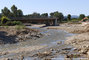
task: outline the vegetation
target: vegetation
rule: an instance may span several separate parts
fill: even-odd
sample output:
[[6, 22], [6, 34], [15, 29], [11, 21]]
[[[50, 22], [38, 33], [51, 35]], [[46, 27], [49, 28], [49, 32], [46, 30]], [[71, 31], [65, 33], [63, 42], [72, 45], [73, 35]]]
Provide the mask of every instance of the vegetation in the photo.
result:
[[6, 25], [11, 26], [17, 25], [21, 25], [23, 24], [19, 21], [8, 21], [6, 24]]
[[4, 16], [0, 19], [1, 21], [0, 20], [1, 23], [0, 24], [3, 25], [7, 23], [7, 22], [11, 20], [7, 17], [5, 16]]
[[26, 27], [23, 25], [16, 25], [16, 27], [14, 27], [18, 30], [23, 29]]
[[71, 16], [72, 15], [68, 14], [67, 19], [69, 22], [71, 20]]
[[9, 26], [20, 25], [24, 25], [19, 21], [11, 21], [11, 19], [7, 18], [9, 17], [3, 16], [2, 17], [0, 20], [0, 25], [7, 26], [7, 25]]
[[86, 16], [84, 14], [80, 14], [79, 19], [82, 19]]
[[[0, 17], [2, 17], [3, 18], [4, 15], [5, 16], [11, 19], [11, 18], [15, 17], [19, 18], [18, 17], [33, 18], [50, 18], [48, 17], [53, 18], [58, 18], [58, 22], [62, 22], [60, 23], [67, 22], [71, 22], [78, 21], [82, 20], [85, 16], [84, 14], [80, 14], [79, 18], [72, 18], [72, 17], [69, 13], [68, 16], [65, 18], [63, 14], [63, 13], [57, 11], [53, 12], [49, 13], [51, 14], [46, 13], [42, 13], [42, 14], [35, 12], [31, 14], [25, 15], [23, 15], [23, 11], [20, 9], [19, 9], [14, 5], [13, 5], [10, 10], [6, 7], [4, 7], [1, 11]], [[18, 25], [23, 24], [21, 22], [17, 21], [12, 21], [14, 22], [10, 21], [7, 22], [6, 23], [5, 18], [3, 22], [3, 19], [2, 19], [1, 20], [1, 24], [4, 23], [5, 20], [5, 22], [7, 25]], [[88, 17], [89, 19], [89, 16]], [[8, 19], [7, 18], [7, 20], [8, 20]], [[48, 21], [48, 23], [49, 23], [49, 22]]]

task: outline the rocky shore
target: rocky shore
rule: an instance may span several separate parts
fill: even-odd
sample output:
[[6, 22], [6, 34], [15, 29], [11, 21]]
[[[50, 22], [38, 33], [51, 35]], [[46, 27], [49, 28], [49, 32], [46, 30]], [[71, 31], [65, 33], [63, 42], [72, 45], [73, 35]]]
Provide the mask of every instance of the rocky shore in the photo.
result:
[[[47, 29], [54, 29], [65, 30], [71, 33], [73, 33], [77, 34], [71, 37], [68, 37], [66, 41], [65, 40], [65, 44], [69, 44], [75, 47], [75, 51], [78, 53], [80, 53], [78, 54], [83, 56], [81, 57], [85, 57], [88, 58], [89, 56], [89, 24], [84, 25], [80, 24], [68, 24], [68, 23], [60, 25], [60, 28], [59, 26], [57, 27], [47, 27]], [[67, 57], [69, 57], [68, 55]], [[70, 56], [71, 56], [71, 55], [70, 54]]]
[[39, 31], [35, 29], [25, 28], [20, 28], [21, 26], [16, 27], [18, 26], [11, 26], [7, 27], [3, 26], [5, 27], [0, 27], [0, 44], [9, 44], [7, 43], [11, 44], [24, 41], [32, 39], [36, 39], [42, 37], [42, 35]]

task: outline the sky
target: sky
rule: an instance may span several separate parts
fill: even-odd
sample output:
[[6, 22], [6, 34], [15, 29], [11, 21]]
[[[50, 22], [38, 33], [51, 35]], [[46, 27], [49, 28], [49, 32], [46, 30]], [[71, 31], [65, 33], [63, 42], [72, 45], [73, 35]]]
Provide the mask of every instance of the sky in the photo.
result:
[[48, 13], [56, 11], [62, 12], [64, 15], [72, 14], [70, 15], [77, 15], [82, 14], [89, 15], [89, 0], [0, 0], [0, 12], [1, 14], [1, 9], [5, 8], [3, 7], [8, 7], [10, 9], [12, 5], [15, 5], [19, 8], [17, 9], [21, 9], [22, 10], [24, 14], [30, 14], [34, 12], [42, 13], [46, 13], [47, 12]]

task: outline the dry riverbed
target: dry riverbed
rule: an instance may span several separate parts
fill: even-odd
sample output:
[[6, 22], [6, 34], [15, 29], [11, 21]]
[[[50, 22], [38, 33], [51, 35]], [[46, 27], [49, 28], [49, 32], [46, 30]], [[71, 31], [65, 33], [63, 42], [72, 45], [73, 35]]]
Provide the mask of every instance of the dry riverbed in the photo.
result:
[[[18, 36], [22, 36], [20, 35], [24, 36], [20, 39], [25, 39], [21, 41], [16, 42], [18, 43], [7, 44], [9, 43], [1, 45], [0, 48], [0, 55], [1, 55], [0, 59], [8, 59], [6, 60], [11, 59], [16, 60], [16, 59], [18, 60], [23, 59], [27, 60], [25, 59], [33, 60], [29, 58], [33, 58], [37, 57], [37, 60], [39, 56], [40, 59], [51, 58], [56, 57], [61, 54], [68, 54], [68, 52], [72, 49], [72, 46], [67, 46], [69, 45], [64, 44], [64, 40], [65, 41], [67, 37], [72, 36], [73, 34], [65, 32], [66, 31], [60, 30], [46, 29], [45, 28], [33, 29], [30, 28], [30, 30], [28, 28], [24, 28], [26, 29], [26, 31], [21, 29], [22, 30], [16, 30], [15, 33], [11, 33], [10, 32], [12, 32], [12, 30], [8, 30], [9, 29], [13, 27], [9, 27], [8, 29], [3, 28], [1, 29], [5, 29], [1, 31], [4, 31], [8, 33], [8, 31], [10, 34], [8, 35], [6, 34], [5, 38], [7, 36], [13, 35], [13, 34], [17, 36], [18, 37], [16, 38], [20, 38]], [[23, 37], [27, 35], [28, 35], [29, 37], [31, 36], [31, 38], [27, 39], [29, 38]], [[28, 29], [28, 31], [28, 33], [23, 34], [25, 33], [21, 33], [25, 31], [26, 33]], [[16, 32], [18, 32], [20, 33], [16, 35]], [[29, 35], [27, 34], [31, 33], [31, 35]], [[15, 29], [13, 29], [14, 32]], [[32, 39], [35, 38], [37, 39]], [[69, 51], [65, 51], [68, 50], [69, 50]], [[30, 33], [29, 31], [30, 31], [31, 31]]]
[[[15, 59], [19, 60], [21, 59], [28, 60], [52, 60], [50, 59], [57, 60], [57, 59], [68, 60], [74, 58], [86, 58], [84, 59], [88, 60], [87, 58], [89, 53], [88, 50], [89, 47], [88, 44], [89, 46], [88, 41], [89, 43], [88, 39], [89, 41], [88, 37], [89, 35], [88, 33], [89, 29], [88, 31], [88, 26], [87, 24], [85, 28], [85, 26], [81, 26], [81, 24], [61, 24], [63, 25], [53, 27], [53, 26], [46, 27], [42, 28], [34, 27], [36, 28], [32, 29], [29, 27], [27, 28], [23, 30], [16, 30], [14, 34], [13, 32], [14, 35], [18, 36], [17, 37], [16, 39], [18, 39], [15, 41], [19, 43], [10, 44], [6, 43], [8, 44], [3, 43], [6, 45], [1, 45], [0, 48], [0, 55], [1, 55], [0, 59], [2, 60], [6, 59], [6, 60], [10, 59], [17, 60]], [[4, 30], [9, 32], [10, 27], [6, 30], [4, 28]], [[13, 33], [11, 33], [8, 35], [8, 34], [5, 35], [7, 36], [11, 36], [9, 35], [11, 34]], [[20, 33], [16, 35], [16, 33], [17, 32], [18, 32]], [[19, 36], [23, 36], [21, 37], [19, 39]], [[12, 30], [10, 31], [10, 32], [14, 31]], [[28, 28], [29, 28], [31, 29], [29, 30]], [[3, 31], [2, 28], [1, 30]], [[27, 32], [28, 30], [28, 33], [25, 32]], [[76, 34], [71, 34], [74, 33]], [[70, 59], [65, 59], [68, 58]], [[69, 32], [71, 33], [68, 33]], [[23, 40], [20, 40], [21, 39]]]

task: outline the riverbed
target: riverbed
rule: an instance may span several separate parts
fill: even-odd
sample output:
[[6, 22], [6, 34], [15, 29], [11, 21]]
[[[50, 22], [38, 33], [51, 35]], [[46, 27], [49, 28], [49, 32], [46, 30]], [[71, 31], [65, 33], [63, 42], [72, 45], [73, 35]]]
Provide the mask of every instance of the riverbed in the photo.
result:
[[[1, 45], [0, 48], [0, 52], [10, 52], [8, 54], [4, 55], [1, 56], [0, 59], [5, 58], [9, 58], [13, 59], [17, 60], [15, 59], [19, 60], [21, 57], [19, 56], [23, 55], [24, 56], [24, 60], [34, 60], [34, 58], [36, 58], [36, 60], [40, 60], [38, 59], [42, 60], [40, 59], [42, 58], [35, 57], [33, 55], [34, 55], [38, 52], [50, 51], [48, 50], [52, 49], [56, 50], [55, 51], [59, 49], [60, 50], [64, 48], [68, 48], [66, 47], [70, 48], [74, 48], [72, 46], [64, 44], [64, 41], [68, 39], [66, 38], [74, 35], [76, 34], [69, 33], [63, 30], [49, 29], [43, 28], [29, 27], [30, 28], [36, 29], [40, 31], [41, 34], [43, 34], [43, 37], [38, 39], [23, 41], [25, 42], [20, 42], [15, 44], [11, 44]], [[62, 58], [65, 59], [63, 58], [64, 56], [64, 55], [60, 55], [59, 53], [54, 56], [56, 57], [61, 56], [58, 58]], [[33, 56], [34, 57], [30, 57], [32, 56]]]

